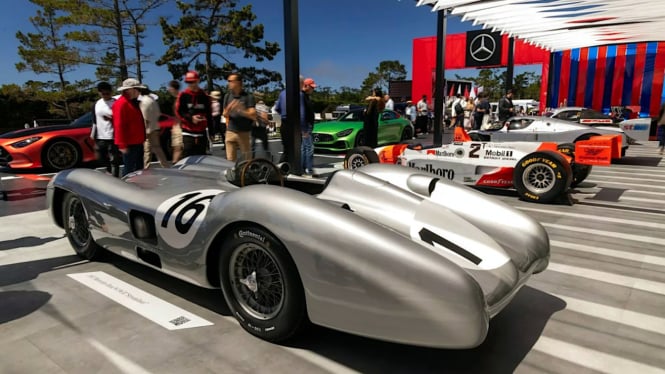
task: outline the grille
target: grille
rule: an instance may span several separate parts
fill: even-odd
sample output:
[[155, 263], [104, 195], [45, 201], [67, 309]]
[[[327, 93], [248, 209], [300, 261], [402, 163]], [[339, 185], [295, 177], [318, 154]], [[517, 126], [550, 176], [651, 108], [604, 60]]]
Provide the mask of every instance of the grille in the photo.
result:
[[329, 142], [334, 140], [334, 138], [332, 135], [328, 134], [317, 133], [313, 133], [313, 142], [316, 143], [325, 142]]

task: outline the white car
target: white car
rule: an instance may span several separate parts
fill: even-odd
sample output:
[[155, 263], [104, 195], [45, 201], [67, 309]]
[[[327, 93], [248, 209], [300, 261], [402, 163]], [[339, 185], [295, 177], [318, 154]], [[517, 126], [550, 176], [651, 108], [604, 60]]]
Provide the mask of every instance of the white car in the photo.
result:
[[591, 136], [600, 135], [615, 135], [620, 134], [622, 137], [622, 148], [621, 155], [624, 156], [629, 144], [628, 136], [618, 127], [610, 125], [604, 126], [592, 126], [570, 122], [549, 117], [531, 116], [523, 116], [521, 117], [513, 117], [507, 120], [503, 126], [495, 130], [470, 131], [469, 134], [472, 140], [479, 141], [506, 142], [504, 141], [531, 141], [565, 143], [574, 143], [580, 140], [588, 140]]
[[560, 107], [544, 114], [545, 116], [566, 121], [593, 126], [602, 125], [611, 125], [619, 122], [607, 115], [592, 109], [584, 107]]

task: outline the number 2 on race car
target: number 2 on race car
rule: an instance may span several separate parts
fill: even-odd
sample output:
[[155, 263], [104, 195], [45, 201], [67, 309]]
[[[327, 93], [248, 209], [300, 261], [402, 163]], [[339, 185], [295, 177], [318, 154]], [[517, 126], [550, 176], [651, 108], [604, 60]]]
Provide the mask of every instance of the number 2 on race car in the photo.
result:
[[480, 143], [473, 143], [469, 145], [471, 148], [469, 152], [469, 158], [479, 158], [478, 151], [479, 153], [482, 144]]

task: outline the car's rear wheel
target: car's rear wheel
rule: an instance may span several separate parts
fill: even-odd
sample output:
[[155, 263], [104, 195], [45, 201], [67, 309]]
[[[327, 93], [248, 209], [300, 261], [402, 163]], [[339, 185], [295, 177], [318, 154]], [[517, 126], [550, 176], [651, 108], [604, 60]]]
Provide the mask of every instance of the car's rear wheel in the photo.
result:
[[72, 193], [66, 193], [63, 199], [62, 220], [66, 235], [70, 243], [79, 257], [88, 260], [100, 259], [103, 250], [94, 240], [89, 229], [90, 225], [88, 220], [88, 216], [80, 197]]
[[534, 152], [521, 159], [515, 167], [513, 180], [515, 188], [521, 198], [528, 201], [546, 203], [551, 202], [558, 198], [568, 191], [572, 181], [572, 170], [570, 165], [562, 155], [551, 151], [543, 151], [541, 152]]
[[235, 317], [243, 328], [250, 333], [263, 339], [271, 341], [282, 341], [296, 334], [307, 322], [304, 290], [295, 264], [282, 244], [268, 231], [257, 226], [249, 225], [236, 228], [231, 236], [224, 241], [220, 258], [219, 269], [222, 289], [226, 300]]
[[72, 168], [78, 165], [82, 161], [81, 152], [78, 146], [70, 140], [59, 139], [47, 144], [45, 147], [43, 155], [43, 164], [50, 170], [59, 171]]
[[364, 147], [356, 147], [348, 151], [345, 157], [344, 162], [344, 168], [347, 169], [354, 170], [371, 163], [378, 163], [380, 162], [379, 158], [377, 154], [372, 148], [368, 147]]
[[582, 165], [575, 162], [575, 145], [571, 143], [564, 143], [558, 145], [558, 150], [559, 152], [569, 156], [574, 160], [571, 165], [572, 171], [572, 178], [571, 187], [575, 187], [585, 180], [588, 176], [592, 169], [592, 165]]

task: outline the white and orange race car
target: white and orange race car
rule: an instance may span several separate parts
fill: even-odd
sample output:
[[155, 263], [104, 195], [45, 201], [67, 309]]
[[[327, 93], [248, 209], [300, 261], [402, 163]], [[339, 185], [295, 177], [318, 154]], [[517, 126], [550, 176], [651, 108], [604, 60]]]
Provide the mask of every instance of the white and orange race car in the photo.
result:
[[621, 158], [621, 135], [606, 135], [594, 136], [587, 140], [579, 141], [574, 144], [559, 144], [552, 142], [491, 142], [473, 141], [463, 129], [456, 128], [454, 143], [433, 147], [409, 144], [397, 144], [374, 149], [363, 147], [354, 148], [346, 155], [344, 165], [346, 169], [355, 169], [370, 163], [391, 163], [419, 169], [425, 172], [435, 174], [442, 178], [477, 187], [504, 188], [514, 188], [522, 200], [544, 203], [555, 202], [566, 196], [571, 188], [582, 182], [589, 174], [593, 165], [608, 166], [612, 159]]

